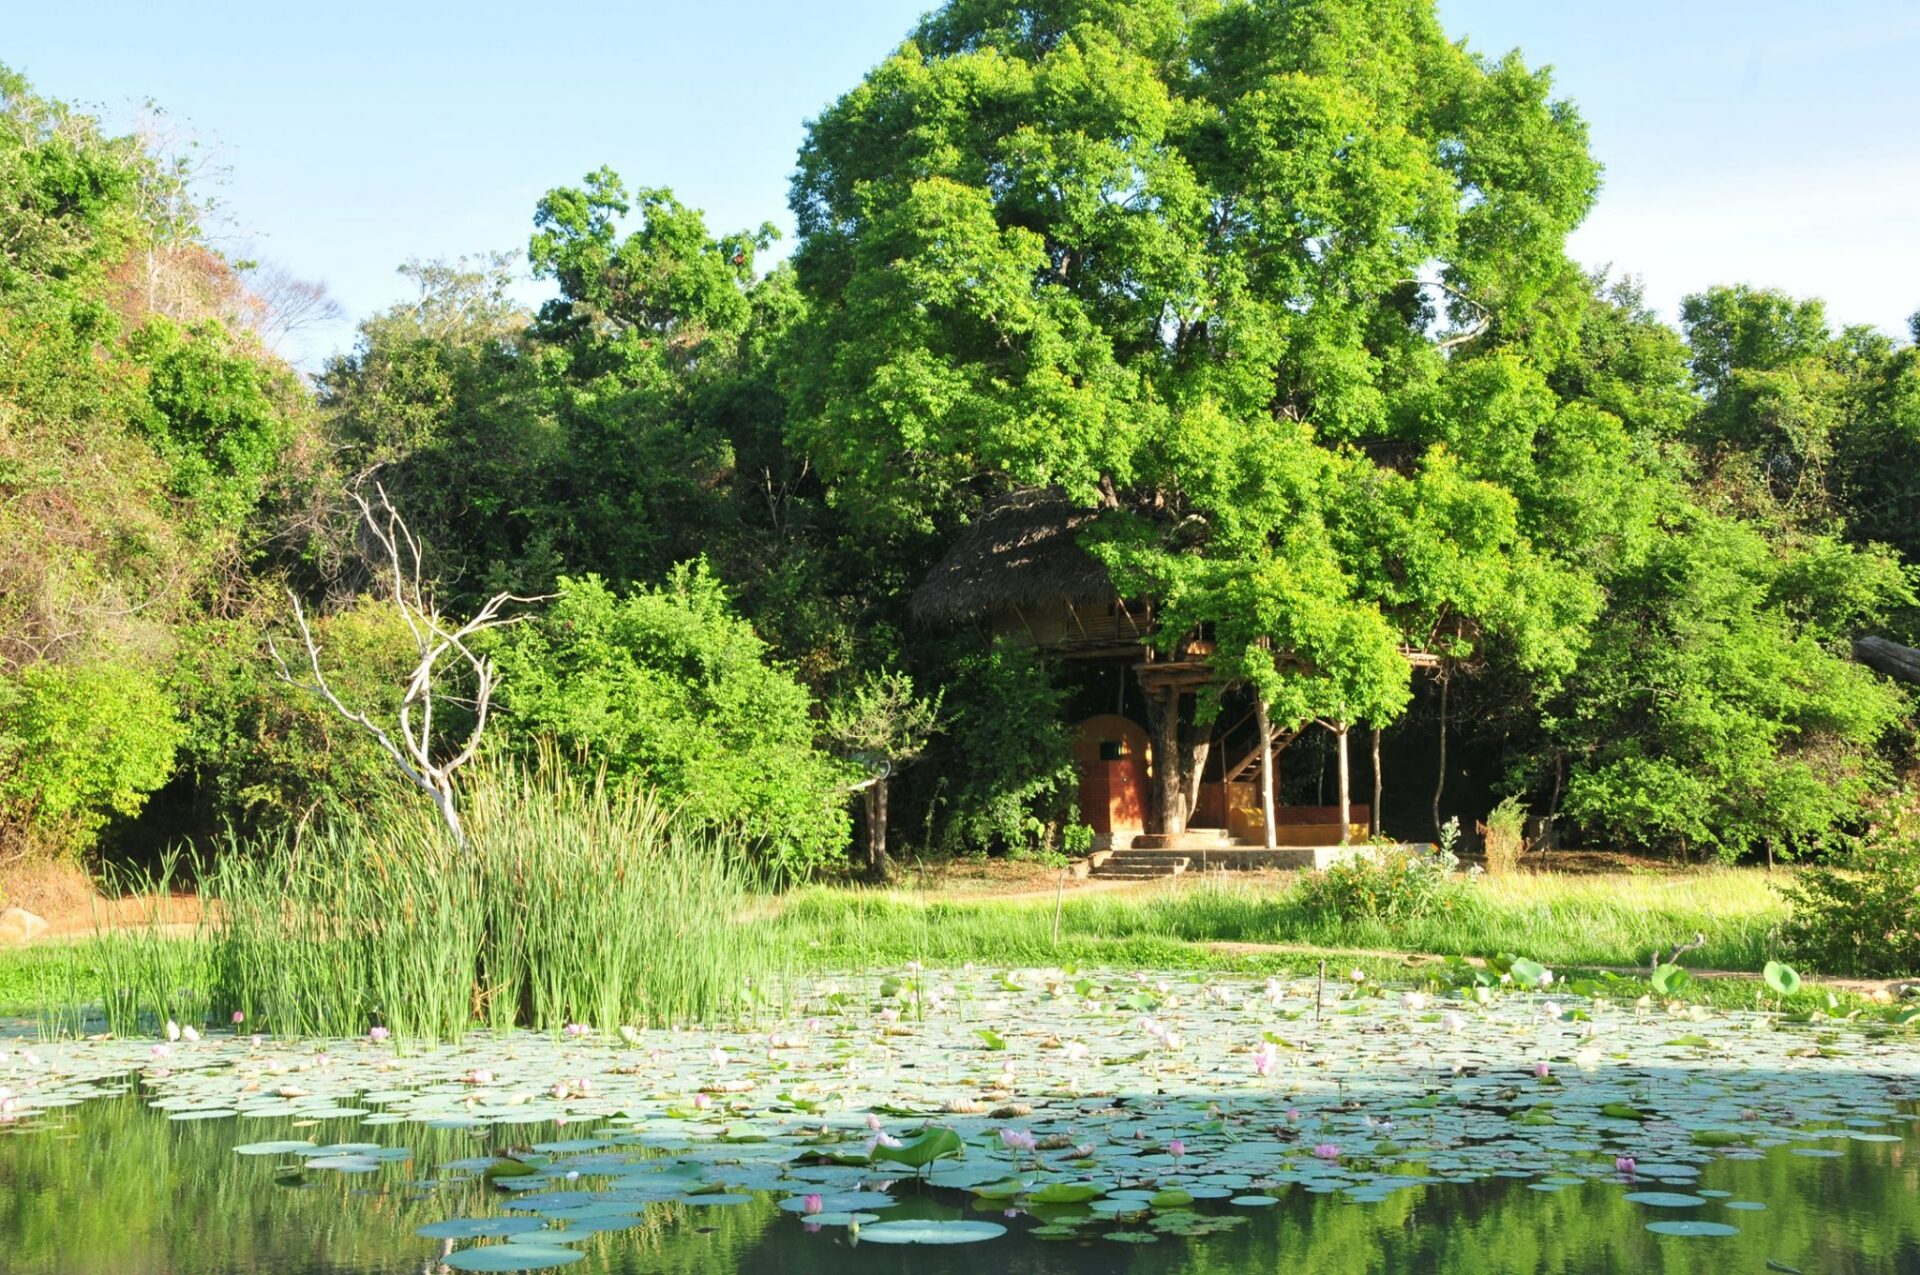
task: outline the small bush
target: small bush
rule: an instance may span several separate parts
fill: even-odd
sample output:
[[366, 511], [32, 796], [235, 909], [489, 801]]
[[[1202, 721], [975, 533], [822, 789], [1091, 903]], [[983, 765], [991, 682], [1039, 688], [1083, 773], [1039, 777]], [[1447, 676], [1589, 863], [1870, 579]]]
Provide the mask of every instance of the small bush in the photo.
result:
[[1920, 836], [1908, 835], [1865, 846], [1846, 860], [1808, 869], [1786, 890], [1791, 910], [1783, 934], [1794, 957], [1826, 973], [1892, 977], [1920, 974]]
[[1404, 921], [1456, 909], [1464, 893], [1464, 883], [1453, 874], [1459, 862], [1452, 849], [1458, 826], [1448, 825], [1454, 836], [1443, 836], [1440, 847], [1431, 851], [1396, 845], [1377, 845], [1362, 851], [1351, 860], [1307, 877], [1298, 888], [1298, 900], [1308, 911], [1350, 922], [1359, 920]]
[[1489, 875], [1506, 875], [1516, 870], [1524, 847], [1525, 807], [1518, 798], [1510, 796], [1496, 806], [1483, 825], [1485, 868]]

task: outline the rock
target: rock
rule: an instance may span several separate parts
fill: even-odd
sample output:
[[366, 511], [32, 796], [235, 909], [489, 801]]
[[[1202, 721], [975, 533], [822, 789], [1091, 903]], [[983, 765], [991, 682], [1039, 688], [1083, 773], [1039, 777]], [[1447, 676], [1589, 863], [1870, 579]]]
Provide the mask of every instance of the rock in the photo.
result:
[[0, 945], [20, 945], [26, 943], [47, 930], [49, 924], [40, 917], [19, 907], [11, 907], [0, 913]]

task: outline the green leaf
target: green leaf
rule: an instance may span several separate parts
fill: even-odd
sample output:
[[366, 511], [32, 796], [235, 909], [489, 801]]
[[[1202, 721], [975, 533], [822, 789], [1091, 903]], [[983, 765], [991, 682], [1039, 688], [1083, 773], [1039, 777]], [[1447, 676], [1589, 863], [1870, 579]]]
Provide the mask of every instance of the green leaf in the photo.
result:
[[1793, 968], [1779, 961], [1775, 960], [1767, 962], [1763, 969], [1762, 977], [1767, 986], [1781, 997], [1791, 996], [1798, 992], [1802, 985], [1802, 980]]
[[988, 1050], [993, 1051], [1005, 1051], [1008, 1047], [1008, 1043], [1000, 1034], [989, 1028], [981, 1028], [975, 1030], [975, 1035], [981, 1039]]
[[943, 1126], [929, 1129], [918, 1138], [900, 1147], [890, 1148], [883, 1146], [877, 1147], [873, 1158], [877, 1161], [885, 1161], [919, 1169], [944, 1157], [961, 1155], [965, 1147], [960, 1137], [953, 1129]]
[[1674, 964], [1663, 964], [1652, 973], [1651, 982], [1655, 991], [1663, 996], [1673, 996], [1691, 980], [1691, 975], [1684, 968]]
[[1544, 965], [1525, 957], [1514, 957], [1508, 964], [1506, 972], [1511, 975], [1515, 985], [1528, 988], [1537, 988], [1549, 972]]

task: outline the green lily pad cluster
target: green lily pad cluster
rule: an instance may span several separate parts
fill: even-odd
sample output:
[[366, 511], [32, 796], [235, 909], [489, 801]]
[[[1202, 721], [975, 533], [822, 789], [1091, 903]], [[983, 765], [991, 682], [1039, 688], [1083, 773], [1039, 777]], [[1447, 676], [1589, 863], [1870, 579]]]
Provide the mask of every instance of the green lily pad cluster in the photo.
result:
[[[174, 1044], [105, 1039], [9, 1047], [0, 1067], [13, 1127], [138, 1082], [169, 1118], [232, 1122], [237, 1155], [270, 1158], [281, 1175], [415, 1173], [405, 1149], [320, 1135], [349, 1123], [475, 1130], [496, 1152], [437, 1166], [491, 1185], [500, 1215], [449, 1219], [421, 1228], [455, 1270], [534, 1270], [573, 1262], [591, 1238], [637, 1225], [651, 1204], [722, 1208], [771, 1193], [798, 1226], [857, 1244], [959, 1244], [1021, 1236], [1137, 1244], [1231, 1230], [1293, 1190], [1373, 1205], [1405, 1191], [1505, 1178], [1544, 1192], [1609, 1182], [1642, 1210], [1652, 1233], [1685, 1238], [1737, 1233], [1743, 1204], [1699, 1191], [1701, 1169], [1718, 1157], [1832, 1153], [1839, 1140], [1900, 1140], [1920, 1091], [1920, 1041], [1891, 1024], [1796, 1024], [1766, 1013], [1672, 1010], [1533, 991], [1441, 998], [1270, 980], [1060, 971], [916, 971], [794, 988], [786, 1016], [750, 1031], [597, 1029], [553, 1037], [523, 1033], [418, 1049], [388, 1041], [300, 1042], [220, 1035]], [[312, 1141], [248, 1141], [248, 1121], [285, 1116], [316, 1127]], [[564, 1135], [521, 1147], [516, 1128], [552, 1124]], [[1550, 986], [1544, 970], [1523, 969], [1523, 986]]]

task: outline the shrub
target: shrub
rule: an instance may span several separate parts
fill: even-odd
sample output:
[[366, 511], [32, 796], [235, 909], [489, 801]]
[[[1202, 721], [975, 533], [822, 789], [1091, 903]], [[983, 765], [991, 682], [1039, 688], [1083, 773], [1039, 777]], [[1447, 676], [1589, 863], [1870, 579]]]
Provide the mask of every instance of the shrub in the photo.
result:
[[1067, 822], [1073, 817], [1078, 778], [1071, 751], [1071, 731], [1063, 722], [1065, 696], [1042, 661], [1026, 648], [1000, 643], [957, 660], [945, 695], [952, 723], [926, 773], [939, 775], [942, 786], [936, 836], [940, 848], [951, 855], [1001, 850], [1015, 857], [1050, 853]]
[[106, 662], [85, 665], [29, 664], [13, 677], [0, 676], [0, 837], [24, 848], [61, 852], [80, 850], [111, 816], [136, 814], [150, 793], [168, 779], [180, 734], [169, 698], [148, 673], [123, 664]]
[[1848, 859], [1807, 869], [1786, 891], [1791, 908], [1783, 935], [1794, 957], [1826, 973], [1892, 977], [1920, 974], [1920, 835], [1906, 834], [1864, 846]]
[[1488, 875], [1502, 875], [1515, 870], [1524, 847], [1525, 807], [1517, 797], [1509, 796], [1496, 806], [1483, 826], [1485, 867]]
[[[206, 621], [187, 628], [171, 687], [186, 727], [180, 759], [191, 774], [203, 827], [231, 827], [245, 836], [262, 835], [306, 824], [318, 824], [410, 792], [410, 787], [369, 734], [340, 718], [322, 699], [273, 676], [260, 625], [248, 619]], [[388, 601], [362, 596], [353, 606], [311, 619], [327, 677], [346, 702], [379, 720], [392, 721], [418, 656], [403, 615]], [[471, 714], [447, 702], [435, 716], [439, 731], [458, 735], [471, 725]]]
[[1448, 824], [1439, 847], [1430, 851], [1408, 846], [1379, 844], [1361, 849], [1352, 859], [1306, 877], [1298, 888], [1298, 902], [1309, 911], [1348, 922], [1361, 920], [1404, 921], [1455, 909], [1464, 893], [1464, 884], [1453, 875], [1459, 861], [1452, 850], [1458, 835], [1457, 821]]
[[761, 847], [762, 861], [780, 876], [802, 876], [850, 844], [849, 768], [816, 747], [811, 695], [788, 669], [771, 661], [766, 645], [732, 608], [725, 588], [702, 561], [677, 567], [664, 586], [620, 597], [595, 577], [562, 580], [558, 600], [542, 618], [506, 632], [499, 650], [501, 723], [515, 732], [522, 749], [545, 737], [605, 768], [610, 777], [641, 782], [694, 823], [725, 830]]

